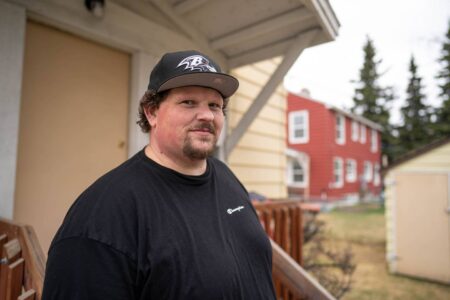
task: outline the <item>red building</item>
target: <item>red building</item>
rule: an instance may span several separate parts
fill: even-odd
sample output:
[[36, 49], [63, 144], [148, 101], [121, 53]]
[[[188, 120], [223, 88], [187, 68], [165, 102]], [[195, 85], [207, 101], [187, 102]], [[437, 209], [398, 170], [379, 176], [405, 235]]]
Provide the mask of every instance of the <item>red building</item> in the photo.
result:
[[340, 199], [348, 197], [359, 197], [363, 195], [379, 195], [381, 190], [380, 168], [381, 164], [381, 127], [372, 121], [310, 98], [308, 95], [299, 95], [289, 94], [287, 114], [288, 176], [289, 193], [291, 197], [302, 197], [310, 199]]

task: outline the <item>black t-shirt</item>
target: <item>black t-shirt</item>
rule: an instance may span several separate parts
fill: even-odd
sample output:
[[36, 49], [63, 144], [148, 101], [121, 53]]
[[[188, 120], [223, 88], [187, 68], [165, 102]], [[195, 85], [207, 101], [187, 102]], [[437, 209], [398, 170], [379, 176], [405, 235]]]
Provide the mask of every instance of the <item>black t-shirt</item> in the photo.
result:
[[72, 206], [50, 247], [44, 285], [43, 300], [54, 299], [260, 299], [275, 299], [271, 275], [271, 246], [261, 226], [244, 187], [223, 163], [213, 158], [208, 159], [206, 172], [200, 176], [187, 176], [159, 165], [144, 155], [141, 151], [125, 163], [103, 176], [81, 194]]

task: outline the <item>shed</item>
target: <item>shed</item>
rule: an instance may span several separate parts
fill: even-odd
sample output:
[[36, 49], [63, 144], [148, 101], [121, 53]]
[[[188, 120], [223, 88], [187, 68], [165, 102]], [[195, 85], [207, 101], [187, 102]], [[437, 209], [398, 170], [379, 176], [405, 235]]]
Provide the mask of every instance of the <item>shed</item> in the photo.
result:
[[386, 258], [388, 263], [390, 272], [442, 282], [450, 284], [450, 138], [437, 141], [410, 153], [387, 168], [384, 179], [385, 187], [387, 242]]

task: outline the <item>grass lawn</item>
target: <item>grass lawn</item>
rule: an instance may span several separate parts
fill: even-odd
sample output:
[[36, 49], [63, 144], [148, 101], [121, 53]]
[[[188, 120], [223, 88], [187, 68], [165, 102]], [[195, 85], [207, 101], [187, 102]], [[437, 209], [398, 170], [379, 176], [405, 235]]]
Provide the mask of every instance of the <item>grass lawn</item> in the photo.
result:
[[450, 286], [397, 275], [392, 275], [388, 273], [385, 257], [385, 233], [384, 210], [377, 205], [362, 205], [320, 214], [319, 219], [326, 222], [326, 237], [340, 243], [349, 241], [354, 255], [354, 260], [357, 266], [352, 278], [352, 289], [341, 299], [348, 300], [382, 299], [387, 300], [395, 299], [428, 300], [435, 299], [450, 300]]

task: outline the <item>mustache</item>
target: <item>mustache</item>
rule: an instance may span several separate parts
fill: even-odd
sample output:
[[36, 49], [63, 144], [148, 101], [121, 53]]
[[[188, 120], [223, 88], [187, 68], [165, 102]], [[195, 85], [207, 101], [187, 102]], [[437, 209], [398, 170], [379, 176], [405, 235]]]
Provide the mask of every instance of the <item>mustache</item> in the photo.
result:
[[205, 123], [201, 124], [194, 126], [188, 129], [191, 131], [201, 130], [205, 130], [209, 132], [210, 133], [215, 134], [216, 130], [215, 126], [212, 124], [208, 123]]

